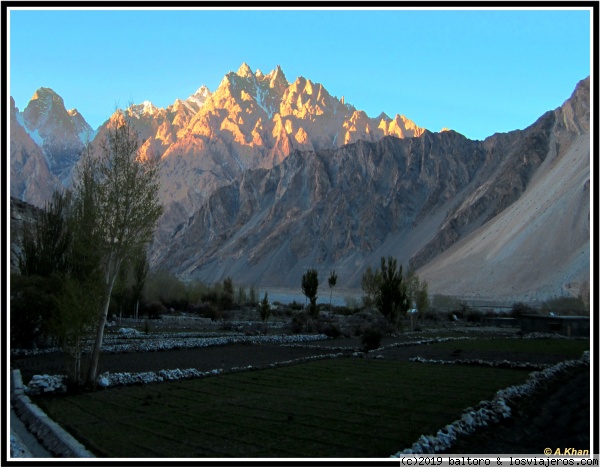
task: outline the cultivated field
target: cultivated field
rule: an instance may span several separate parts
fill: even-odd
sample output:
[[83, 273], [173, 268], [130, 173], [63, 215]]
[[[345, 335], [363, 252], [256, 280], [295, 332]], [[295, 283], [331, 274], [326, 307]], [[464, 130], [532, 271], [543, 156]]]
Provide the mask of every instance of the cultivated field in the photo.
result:
[[325, 360], [294, 366], [224, 375], [202, 379], [158, 384], [146, 387], [129, 387], [44, 401], [43, 406], [50, 416], [72, 432], [101, 457], [337, 457], [386, 457], [411, 444], [423, 433], [430, 433], [459, 417], [463, 409], [492, 397], [498, 389], [523, 382], [529, 373], [517, 370], [470, 367], [462, 368], [388, 360], [344, 358]]
[[[228, 345], [194, 349], [102, 355], [104, 370], [119, 371], [119, 365], [127, 365], [127, 371], [152, 371], [174, 367], [169, 362], [177, 362], [179, 368], [233, 368], [236, 360], [254, 366], [251, 370], [227, 373], [196, 379], [112, 388], [91, 393], [36, 398], [36, 403], [99, 457], [154, 458], [385, 458], [412, 445], [423, 434], [435, 434], [437, 430], [459, 418], [465, 409], [492, 398], [499, 389], [523, 383], [531, 370], [499, 368], [460, 364], [446, 365], [408, 361], [414, 357], [447, 362], [476, 359], [547, 365], [580, 356], [589, 346], [589, 340], [540, 338], [534, 339], [506, 338], [507, 330], [494, 333], [441, 330], [440, 335], [458, 337], [463, 339], [426, 344], [422, 342], [439, 336], [432, 332], [384, 339], [381, 349], [367, 354], [355, 353], [361, 343], [355, 338], [328, 339], [297, 346], [271, 345]], [[581, 425], [571, 434], [573, 422], [567, 419], [563, 428], [554, 426], [554, 436], [559, 438], [568, 431], [574, 440], [589, 447], [589, 426]], [[585, 371], [576, 373], [580, 385], [568, 392], [584, 412], [586, 394], [589, 420], [589, 386], [584, 388]], [[270, 366], [281, 360], [317, 355], [324, 356], [328, 351], [342, 353], [339, 357], [277, 367]], [[523, 408], [515, 407], [510, 433], [526, 441], [518, 424]], [[31, 371], [33, 362], [47, 362], [51, 355], [14, 360]], [[524, 402], [528, 406], [542, 407], [550, 394], [541, 394]], [[537, 430], [543, 442], [543, 426]], [[462, 449], [471, 449], [463, 442]]]

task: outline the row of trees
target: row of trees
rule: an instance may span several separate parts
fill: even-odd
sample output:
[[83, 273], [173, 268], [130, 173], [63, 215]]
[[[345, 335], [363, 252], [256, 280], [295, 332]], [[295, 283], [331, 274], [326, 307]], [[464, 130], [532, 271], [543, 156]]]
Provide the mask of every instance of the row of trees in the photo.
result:
[[[88, 144], [75, 173], [72, 189], [55, 193], [32, 230], [25, 232], [19, 267], [23, 277], [11, 285], [11, 303], [18, 312], [27, 300], [27, 289], [35, 282], [44, 284], [48, 293], [38, 329], [45, 328], [74, 358], [69, 373], [74, 382], [94, 388], [96, 382], [99, 356], [111, 300], [119, 276], [131, 271], [136, 279], [133, 293], [138, 299], [148, 270], [145, 251], [162, 211], [158, 198], [158, 161], [139, 157], [139, 136], [121, 111], [95, 148]], [[85, 370], [81, 358], [85, 339], [93, 335], [93, 344]], [[14, 319], [17, 324], [20, 317], [15, 312]]]
[[[421, 281], [414, 271], [410, 271], [405, 277], [402, 265], [397, 266], [397, 261], [394, 257], [382, 258], [379, 269], [374, 270], [369, 266], [362, 275], [361, 285], [364, 292], [363, 303], [366, 308], [376, 307], [390, 324], [396, 329], [401, 322], [400, 318], [406, 316], [408, 311], [412, 309], [416, 310], [418, 316], [422, 316], [427, 310], [429, 306], [428, 285], [426, 281]], [[317, 269], [309, 269], [303, 274], [301, 284], [303, 293], [306, 297], [309, 303], [308, 309], [310, 317], [314, 318], [318, 317], [318, 308], [316, 304], [319, 281]], [[335, 271], [331, 271], [328, 281], [330, 292], [330, 310], [333, 288], [337, 283], [337, 275]]]
[[[317, 269], [309, 269], [303, 274], [301, 284], [303, 294], [304, 294], [309, 302], [309, 316], [317, 319], [319, 310], [316, 303], [318, 296], [317, 297], [319, 282]], [[328, 285], [330, 289], [330, 302], [329, 307], [331, 311], [332, 295], [333, 289], [337, 283], [337, 274], [335, 270], [331, 270], [328, 280]]]
[[253, 285], [248, 287], [234, 284], [232, 277], [226, 277], [220, 282], [210, 285], [197, 281], [184, 281], [168, 271], [156, 270], [148, 274], [142, 296], [146, 306], [164, 312], [168, 309], [193, 312], [208, 317], [216, 319], [227, 316], [226, 311], [237, 308], [254, 307], [259, 303], [259, 288]]

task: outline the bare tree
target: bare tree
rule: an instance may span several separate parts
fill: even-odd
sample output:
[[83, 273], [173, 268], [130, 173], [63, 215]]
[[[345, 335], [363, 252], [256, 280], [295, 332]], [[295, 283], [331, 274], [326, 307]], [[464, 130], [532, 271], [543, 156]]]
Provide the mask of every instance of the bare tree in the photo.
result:
[[103, 283], [103, 298], [98, 320], [96, 334], [87, 375], [86, 384], [91, 387], [95, 386], [100, 352], [112, 291], [122, 262], [144, 248], [151, 240], [156, 223], [162, 212], [158, 197], [159, 184], [158, 179], [158, 162], [151, 159], [142, 160], [139, 156], [138, 150], [140, 146], [139, 136], [121, 110], [117, 112], [116, 117], [110, 123], [97, 148], [88, 148], [78, 172], [75, 187], [76, 202], [91, 204], [91, 219], [95, 240], [91, 248], [99, 252]]

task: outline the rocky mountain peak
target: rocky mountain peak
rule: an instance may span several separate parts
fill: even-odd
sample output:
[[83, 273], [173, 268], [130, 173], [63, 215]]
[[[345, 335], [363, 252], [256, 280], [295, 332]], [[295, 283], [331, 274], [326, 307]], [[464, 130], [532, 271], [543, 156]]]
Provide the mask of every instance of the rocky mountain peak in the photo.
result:
[[49, 119], [52, 120], [63, 117], [66, 112], [63, 99], [50, 88], [41, 87], [35, 92], [23, 113], [24, 118], [28, 128], [34, 130], [44, 126]]
[[204, 100], [210, 97], [211, 93], [209, 89], [206, 85], [203, 84], [197, 91], [188, 97], [188, 100], [193, 98], [196, 99], [204, 99]]
[[573, 132], [579, 135], [589, 133], [590, 129], [590, 78], [589, 76], [579, 82], [569, 99], [565, 101], [561, 107], [556, 110], [562, 113], [562, 126], [568, 131]]
[[67, 111], [69, 115], [70, 115], [76, 130], [82, 143], [85, 144], [92, 141], [95, 135], [93, 128], [89, 125], [81, 113], [76, 109], [74, 108]]
[[279, 65], [277, 65], [276, 69], [270, 72], [266, 77], [269, 78], [269, 87], [273, 89], [273, 88], [278, 89], [283, 89], [289, 85], [289, 84], [283, 71]]
[[247, 78], [255, 76], [254, 75], [251, 69], [246, 62], [244, 62], [237, 71], [236, 73], [239, 77], [243, 78]]

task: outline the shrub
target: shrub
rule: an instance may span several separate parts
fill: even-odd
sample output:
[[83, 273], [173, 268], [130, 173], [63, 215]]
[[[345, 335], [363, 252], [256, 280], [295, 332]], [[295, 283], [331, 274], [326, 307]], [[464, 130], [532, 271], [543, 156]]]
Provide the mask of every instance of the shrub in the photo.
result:
[[44, 339], [48, 332], [48, 324], [52, 315], [56, 313], [57, 305], [57, 297], [62, 286], [60, 279], [55, 276], [48, 277], [19, 275], [15, 274], [11, 278], [10, 321], [10, 333], [11, 345], [18, 347], [29, 348], [33, 346], [39, 346]]
[[361, 342], [364, 350], [365, 351], [373, 350], [379, 348], [381, 343], [381, 340], [383, 336], [382, 332], [376, 328], [367, 328], [363, 333]]
[[197, 313], [202, 317], [211, 319], [211, 321], [215, 321], [221, 319], [222, 315], [222, 311], [218, 309], [218, 307], [213, 304], [209, 302], [203, 302], [197, 305]]
[[270, 316], [271, 312], [271, 308], [270, 304], [268, 300], [268, 295], [265, 291], [264, 297], [261, 301], [258, 307], [259, 309], [259, 313], [261, 320], [265, 323], [267, 322]]
[[144, 300], [148, 302], [160, 302], [168, 308], [180, 309], [187, 309], [188, 305], [188, 289], [184, 283], [173, 274], [163, 271], [157, 271], [157, 272], [149, 274], [144, 284], [143, 295]]
[[320, 320], [317, 324], [317, 332], [325, 335], [332, 338], [340, 337], [341, 333], [339, 328], [331, 323]]
[[162, 303], [157, 301], [154, 301], [149, 303], [145, 304], [142, 310], [142, 314], [146, 314], [149, 319], [157, 319], [168, 310]]
[[474, 309], [470, 309], [465, 313], [465, 317], [466, 321], [471, 322], [478, 322], [476, 323], [482, 322], [483, 318], [483, 312]]
[[438, 312], [433, 310], [428, 310], [428, 311], [424, 313], [423, 319], [426, 320], [438, 323], [442, 318], [441, 317], [441, 313]]
[[518, 302], [513, 304], [512, 308], [509, 314], [511, 318], [518, 318], [524, 315], [529, 314], [537, 314], [537, 310], [534, 308], [522, 302]]
[[310, 333], [316, 330], [315, 324], [312, 320], [308, 320], [309, 313], [307, 309], [303, 311], [295, 314], [292, 319], [290, 327], [291, 332], [295, 334], [302, 333]]

